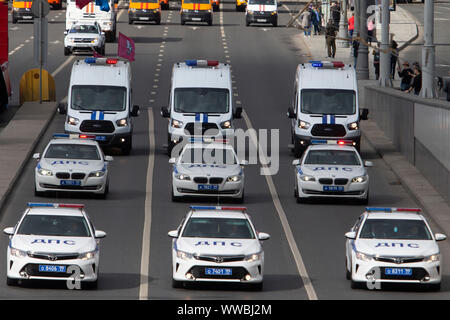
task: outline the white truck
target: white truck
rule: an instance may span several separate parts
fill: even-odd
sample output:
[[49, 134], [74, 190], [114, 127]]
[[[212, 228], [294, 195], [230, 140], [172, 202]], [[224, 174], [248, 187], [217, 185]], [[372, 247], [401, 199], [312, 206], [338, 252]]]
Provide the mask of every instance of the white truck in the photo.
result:
[[108, 12], [100, 10], [100, 6], [95, 5], [95, 1], [91, 2], [81, 9], [76, 6], [75, 0], [67, 0], [66, 21], [66, 25], [65, 30], [67, 31], [71, 28], [73, 24], [78, 23], [85, 21], [95, 21], [100, 25], [101, 29], [105, 34], [107, 42], [114, 42], [116, 38], [116, 17], [115, 4], [114, 0], [109, 0], [109, 5], [110, 9]]

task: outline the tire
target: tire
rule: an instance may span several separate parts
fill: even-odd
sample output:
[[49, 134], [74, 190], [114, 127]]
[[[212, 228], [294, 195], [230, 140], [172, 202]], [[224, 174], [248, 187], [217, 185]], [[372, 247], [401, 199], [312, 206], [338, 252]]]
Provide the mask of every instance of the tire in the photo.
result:
[[94, 281], [87, 281], [81, 282], [81, 285], [82, 289], [90, 290], [94, 290], [98, 288], [98, 279]]
[[129, 25], [132, 25], [133, 24], [133, 20], [131, 19], [129, 19], [128, 22]]
[[351, 271], [348, 270], [348, 266], [347, 257], [346, 259], [345, 265], [346, 273], [346, 278], [347, 280], [351, 280]]
[[247, 27], [250, 26], [250, 22], [248, 21], [246, 21], [246, 25]]
[[426, 289], [429, 291], [440, 291], [441, 289], [441, 283], [438, 283], [434, 284], [430, 284], [426, 285]]
[[17, 286], [18, 284], [19, 279], [18, 281], [18, 279], [14, 279], [7, 277], [6, 282], [7, 286]]
[[183, 19], [181, 19], [181, 25], [185, 25], [185, 20]]
[[296, 201], [298, 204], [302, 204], [307, 202], [308, 201], [304, 198], [297, 196]]
[[212, 26], [213, 23], [211, 18], [208, 22], [208, 26]]
[[244, 203], [245, 196], [244, 191], [244, 189], [240, 198], [236, 198], [235, 202], [238, 204], [240, 204]]
[[296, 158], [300, 158], [305, 150], [307, 149], [301, 145], [298, 140], [294, 139], [294, 155]]
[[66, 56], [70, 55], [71, 51], [70, 53], [70, 49], [66, 48], [64, 48], [64, 55]]
[[276, 19], [272, 24], [273, 27], [277, 27], [278, 25], [278, 23]]
[[368, 190], [366, 198], [362, 199], [358, 199], [358, 204], [363, 205], [368, 205], [369, 201], [369, 190]]
[[13, 18], [12, 19], [12, 24], [16, 24], [17, 23], [17, 19]]
[[132, 149], [132, 136], [130, 136], [129, 140], [121, 149], [122, 155], [129, 155]]
[[362, 283], [354, 281], [351, 279], [350, 278], [351, 282], [351, 288], [354, 289], [358, 289], [362, 288]]
[[101, 54], [104, 55], [105, 55], [105, 46], [104, 44], [101, 50]]
[[172, 279], [172, 288], [183, 288], [184, 286], [184, 282], [180, 281], [179, 281]]
[[35, 186], [34, 195], [37, 197], [44, 197], [45, 195], [45, 191], [37, 191]]
[[263, 282], [259, 282], [261, 283], [257, 283], [251, 284], [251, 289], [254, 291], [262, 291], [263, 289]]

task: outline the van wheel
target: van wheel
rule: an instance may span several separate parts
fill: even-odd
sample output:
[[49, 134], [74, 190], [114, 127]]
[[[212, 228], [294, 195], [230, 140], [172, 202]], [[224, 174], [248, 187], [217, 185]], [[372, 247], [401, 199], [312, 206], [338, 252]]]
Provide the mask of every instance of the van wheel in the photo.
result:
[[294, 140], [294, 155], [296, 158], [300, 158], [304, 151], [305, 151], [305, 147], [304, 147], [300, 144], [298, 140]]
[[70, 55], [70, 49], [68, 48], [64, 48], [64, 55], [66, 56]]
[[213, 23], [211, 18], [208, 22], [208, 25], [211, 26], [212, 26]]
[[12, 19], [12, 24], [16, 24], [17, 23], [17, 19], [13, 18]]
[[7, 278], [6, 282], [7, 286], [17, 286], [18, 284], [18, 279], [14, 279], [7, 277]]
[[128, 22], [129, 25], [132, 25], [133, 24], [133, 20], [131, 19], [129, 19]]
[[185, 25], [185, 20], [183, 19], [181, 19], [181, 25]]

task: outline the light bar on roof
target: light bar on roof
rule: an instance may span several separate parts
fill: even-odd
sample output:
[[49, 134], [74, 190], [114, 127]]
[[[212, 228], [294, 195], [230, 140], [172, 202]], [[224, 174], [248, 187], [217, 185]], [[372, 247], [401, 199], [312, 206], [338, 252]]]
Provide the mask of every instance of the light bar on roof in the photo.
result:
[[353, 141], [351, 140], [336, 140], [318, 139], [313, 139], [312, 141], [311, 139], [311, 144], [320, 144], [339, 145], [353, 145], [357, 144]]
[[102, 136], [91, 135], [81, 134], [68, 134], [58, 133], [54, 133], [53, 136], [54, 139], [87, 139], [98, 140], [102, 140]]
[[84, 62], [88, 64], [107, 65], [113, 65], [117, 64], [118, 60], [117, 58], [102, 58], [92, 57], [88, 57], [86, 58], [85, 58]]
[[220, 143], [225, 143], [223, 144], [229, 143], [229, 140], [227, 139], [217, 139], [213, 137], [192, 137], [189, 139], [190, 143], [200, 142], [207, 143], [217, 142]]
[[247, 208], [245, 207], [240, 207], [214, 206], [190, 206], [191, 210], [212, 210], [231, 211], [242, 211], [240, 212], [246, 211]]
[[339, 61], [314, 61], [312, 60], [308, 62], [311, 63], [312, 67], [319, 68], [341, 68], [345, 67], [345, 64], [343, 62]]
[[364, 209], [368, 212], [386, 212], [390, 213], [395, 212], [419, 212], [423, 211], [419, 208], [399, 208], [381, 207], [367, 207]]
[[211, 67], [218, 66], [219, 62], [220, 61], [214, 60], [185, 60], [185, 62], [187, 66], [196, 67]]
[[36, 203], [30, 202], [26, 204], [29, 207], [43, 207], [62, 208], [84, 208], [84, 204], [67, 204], [49, 203]]

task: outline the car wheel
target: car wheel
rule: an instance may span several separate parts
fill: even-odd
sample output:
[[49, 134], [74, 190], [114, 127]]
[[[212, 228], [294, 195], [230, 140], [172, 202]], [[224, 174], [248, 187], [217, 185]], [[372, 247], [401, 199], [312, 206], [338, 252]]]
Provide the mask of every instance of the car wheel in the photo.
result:
[[304, 198], [297, 196], [296, 201], [299, 205], [300, 204], [306, 203], [307, 199], [306, 201], [306, 198]]
[[44, 197], [45, 193], [45, 191], [37, 191], [35, 186], [34, 194], [35, 196], [40, 197]]
[[159, 19], [158, 19], [155, 21], [156, 25], [160, 25], [161, 24], [161, 20]]
[[177, 196], [175, 196], [173, 191], [173, 187], [172, 185], [171, 194], [171, 198], [172, 202], [180, 202], [182, 198], [183, 197]]
[[363, 205], [368, 205], [369, 201], [369, 191], [367, 191], [367, 194], [365, 198], [361, 199], [358, 200], [358, 204]]
[[17, 19], [13, 18], [12, 19], [12, 24], [16, 24], [17, 23]]
[[18, 284], [19, 279], [18, 281], [18, 279], [14, 279], [7, 277], [7, 278], [6, 282], [7, 286], [17, 286]]
[[277, 27], [278, 25], [277, 20], [276, 20], [272, 23], [273, 27]]
[[82, 289], [93, 290], [97, 289], [98, 285], [98, 279], [94, 281], [86, 281], [81, 283], [81, 285]]
[[129, 19], [128, 22], [129, 25], [132, 25], [133, 24], [133, 20], [131, 19]]
[[427, 289], [430, 291], [440, 291], [441, 289], [441, 283], [437, 283], [433, 284], [429, 284], [427, 285]]
[[304, 147], [300, 144], [298, 140], [294, 140], [294, 155], [296, 158], [300, 158], [305, 150], [305, 147]]
[[262, 291], [263, 289], [263, 282], [259, 282], [261, 283], [257, 283], [251, 284], [251, 289], [254, 291]]
[[212, 26], [213, 23], [211, 18], [208, 22], [208, 25], [211, 26]]
[[180, 281], [179, 281], [172, 279], [172, 288], [183, 288], [184, 286], [184, 282]]
[[245, 196], [244, 193], [244, 189], [241, 196], [241, 197], [236, 199], [236, 203], [240, 204], [244, 203]]
[[346, 260], [345, 264], [346, 272], [346, 279], [349, 280], [351, 279], [351, 271], [348, 270], [348, 264], [347, 259], [344, 260]]
[[181, 19], [181, 25], [185, 25], [185, 20], [183, 19]]
[[70, 49], [66, 48], [64, 48], [64, 55], [66, 56], [70, 55]]

